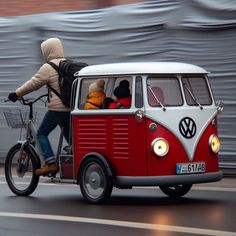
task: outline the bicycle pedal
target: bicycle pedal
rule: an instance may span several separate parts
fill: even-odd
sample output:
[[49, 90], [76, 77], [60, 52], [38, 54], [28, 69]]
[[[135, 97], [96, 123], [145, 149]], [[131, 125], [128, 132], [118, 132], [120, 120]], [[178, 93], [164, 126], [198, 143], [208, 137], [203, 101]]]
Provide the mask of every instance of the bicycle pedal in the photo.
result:
[[48, 173], [46, 176], [50, 178], [56, 178], [56, 173]]

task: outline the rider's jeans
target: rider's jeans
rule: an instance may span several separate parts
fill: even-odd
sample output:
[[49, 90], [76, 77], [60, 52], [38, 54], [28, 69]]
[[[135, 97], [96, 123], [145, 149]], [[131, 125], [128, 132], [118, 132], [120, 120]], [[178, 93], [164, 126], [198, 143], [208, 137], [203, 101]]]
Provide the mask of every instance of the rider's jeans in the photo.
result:
[[69, 143], [69, 133], [70, 113], [68, 112], [48, 111], [47, 111], [41, 124], [37, 132], [37, 139], [41, 149], [41, 151], [46, 163], [54, 163], [55, 161], [54, 153], [48, 138], [48, 135], [58, 126], [56, 125], [64, 126], [64, 136], [67, 142]]

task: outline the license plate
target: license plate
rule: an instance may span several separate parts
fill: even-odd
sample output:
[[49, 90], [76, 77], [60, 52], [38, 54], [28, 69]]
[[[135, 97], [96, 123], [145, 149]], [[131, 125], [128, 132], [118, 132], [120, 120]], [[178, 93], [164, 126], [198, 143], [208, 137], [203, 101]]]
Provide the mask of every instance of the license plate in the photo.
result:
[[180, 163], [176, 164], [176, 172], [178, 175], [185, 174], [200, 173], [204, 173], [205, 171], [205, 162], [194, 162], [190, 163]]

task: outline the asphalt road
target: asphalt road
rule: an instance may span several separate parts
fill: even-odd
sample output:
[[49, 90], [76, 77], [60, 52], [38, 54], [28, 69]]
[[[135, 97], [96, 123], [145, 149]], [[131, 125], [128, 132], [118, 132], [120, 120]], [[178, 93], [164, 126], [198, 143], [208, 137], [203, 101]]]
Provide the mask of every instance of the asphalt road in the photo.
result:
[[134, 188], [131, 190], [121, 190], [114, 188], [112, 195], [108, 202], [104, 205], [90, 205], [83, 199], [78, 186], [66, 183], [52, 183], [47, 179], [43, 179], [34, 193], [29, 197], [17, 197], [9, 190], [3, 175], [0, 175], [0, 236], [34, 236], [41, 235], [46, 236], [53, 235], [62, 236], [71, 235], [92, 236], [99, 235], [104, 236], [108, 235], [151, 236], [157, 235], [166, 236], [193, 235], [236, 236], [236, 179], [232, 178], [225, 178], [220, 182], [208, 184], [195, 185], [185, 197], [178, 199], [167, 198], [158, 188]]

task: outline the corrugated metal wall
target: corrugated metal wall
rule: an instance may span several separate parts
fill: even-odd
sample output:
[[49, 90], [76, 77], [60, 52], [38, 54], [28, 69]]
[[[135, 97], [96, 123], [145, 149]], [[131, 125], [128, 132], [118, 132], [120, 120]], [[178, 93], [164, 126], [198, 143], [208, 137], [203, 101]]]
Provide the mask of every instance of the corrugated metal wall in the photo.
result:
[[[50, 37], [58, 37], [63, 41], [67, 57], [79, 59], [90, 64], [97, 64], [109, 62], [150, 61], [176, 61], [196, 64], [211, 72], [210, 77], [211, 84], [217, 101], [222, 100], [224, 104], [224, 111], [219, 120], [219, 130], [222, 143], [222, 148], [220, 154], [221, 167], [236, 167], [236, 2], [225, 0], [216, 1], [210, 0], [194, 0], [190, 1], [178, 0], [174, 1], [166, 0], [159, 0], [123, 6], [113, 7], [99, 10], [36, 15], [0, 18], [0, 106], [1, 110], [9, 106], [16, 108], [16, 104], [5, 104], [4, 100], [9, 92], [31, 77], [42, 63], [40, 48], [40, 43]], [[0, 156], [4, 156], [6, 151], [19, 136], [19, 130], [8, 130], [1, 111], [0, 116], [1, 121], [0, 138]], [[43, 104], [37, 108], [39, 121], [42, 117], [44, 109]]]

